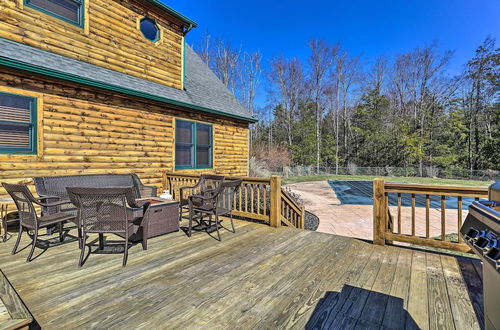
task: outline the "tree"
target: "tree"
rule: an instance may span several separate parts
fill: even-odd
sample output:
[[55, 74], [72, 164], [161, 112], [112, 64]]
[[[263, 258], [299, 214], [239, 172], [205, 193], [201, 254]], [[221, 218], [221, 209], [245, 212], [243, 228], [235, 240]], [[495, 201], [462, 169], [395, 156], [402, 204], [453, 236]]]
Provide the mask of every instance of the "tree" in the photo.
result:
[[309, 42], [309, 46], [311, 53], [308, 59], [309, 69], [310, 67], [309, 78], [312, 98], [315, 104], [316, 130], [316, 162], [317, 172], [319, 172], [321, 155], [320, 156], [321, 144], [321, 121], [323, 116], [324, 110], [323, 94], [324, 94], [326, 84], [325, 79], [333, 66], [338, 50], [338, 46], [334, 47], [329, 45], [323, 40], [318, 40], [314, 39]]
[[487, 138], [491, 137], [491, 127], [487, 124], [481, 128], [480, 118], [490, 119], [495, 110], [495, 106], [491, 106], [492, 102], [498, 101], [498, 98], [500, 74], [499, 70], [500, 64], [500, 50], [495, 48], [495, 38], [487, 37], [481, 46], [479, 46], [474, 57], [467, 64], [467, 68], [466, 77], [469, 83], [469, 94], [467, 100], [468, 120], [469, 130], [468, 149], [469, 159], [468, 161], [470, 170], [477, 169], [480, 164], [481, 142], [483, 139], [481, 132], [485, 131]]
[[270, 82], [273, 89], [270, 94], [274, 101], [282, 105], [285, 117], [285, 123], [287, 134], [287, 142], [289, 147], [292, 147], [293, 137], [293, 128], [294, 118], [298, 111], [299, 102], [302, 97], [304, 86], [304, 80], [302, 64], [298, 58], [286, 59], [282, 56], [280, 56], [271, 61], [268, 76]]
[[[251, 143], [262, 150], [267, 148], [267, 155], [278, 149], [289, 155], [294, 164], [313, 165], [319, 170], [320, 165], [340, 167], [352, 163], [363, 166], [405, 167], [408, 172], [418, 168], [413, 174], [424, 174], [425, 169], [438, 167], [442, 173], [460, 169], [489, 169], [500, 170], [500, 104], [500, 53], [493, 38], [487, 38], [478, 48], [462, 75], [450, 76], [446, 69], [453, 52], [441, 51], [435, 43], [390, 57], [381, 57], [374, 60], [367, 70], [363, 69], [360, 58], [352, 56], [338, 45], [331, 45], [321, 39], [309, 41], [310, 54], [306, 63], [297, 58], [276, 57], [266, 65], [262, 64], [262, 56], [259, 52], [247, 53], [237, 50], [228, 42], [213, 38], [207, 34], [196, 49], [223, 82], [232, 89], [243, 105], [261, 120], [251, 128]], [[269, 102], [260, 106], [255, 106], [261, 80], [268, 92]], [[261, 67], [269, 68], [261, 78]]]

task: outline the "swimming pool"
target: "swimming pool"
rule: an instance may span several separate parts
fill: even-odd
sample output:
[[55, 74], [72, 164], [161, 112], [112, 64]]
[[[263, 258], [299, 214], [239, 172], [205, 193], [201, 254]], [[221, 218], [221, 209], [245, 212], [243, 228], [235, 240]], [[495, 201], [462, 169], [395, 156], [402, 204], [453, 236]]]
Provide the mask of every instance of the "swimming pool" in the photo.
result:
[[[329, 184], [335, 192], [341, 204], [362, 205], [373, 205], [373, 181], [356, 181], [334, 180], [328, 180]], [[446, 196], [446, 209], [458, 209], [458, 197]], [[430, 195], [430, 208], [441, 209], [441, 196], [434, 196]], [[416, 207], [420, 207], [425, 208], [425, 195], [416, 194], [415, 197]], [[411, 206], [411, 194], [402, 194], [401, 202], [403, 206]], [[468, 209], [469, 205], [476, 199], [468, 197], [463, 197], [462, 202], [462, 209]], [[389, 193], [388, 196], [390, 206], [397, 206], [397, 193]]]

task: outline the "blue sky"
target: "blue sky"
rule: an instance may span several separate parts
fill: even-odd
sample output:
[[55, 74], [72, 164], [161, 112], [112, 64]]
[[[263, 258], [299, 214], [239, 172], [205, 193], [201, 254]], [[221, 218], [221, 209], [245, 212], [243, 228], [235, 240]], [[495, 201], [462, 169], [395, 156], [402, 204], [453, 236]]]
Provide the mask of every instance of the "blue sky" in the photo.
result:
[[437, 40], [441, 49], [454, 50], [455, 54], [449, 66], [450, 73], [459, 73], [464, 63], [473, 55], [475, 50], [488, 34], [500, 40], [500, 0], [355, 0], [331, 1], [309, 0], [305, 1], [290, 0], [268, 1], [256, 0], [252, 1], [230, 0], [181, 0], [174, 1], [162, 0], [171, 7], [196, 21], [200, 26], [190, 32], [187, 39], [189, 44], [196, 43], [206, 31], [213, 35], [228, 40], [247, 51], [261, 50], [265, 61], [281, 54], [287, 57], [295, 56], [304, 59], [308, 56], [307, 41], [313, 37], [322, 38], [332, 43], [339, 42], [352, 54], [362, 56], [363, 63], [367, 64], [378, 56], [383, 55], [389, 56], [410, 50], [417, 46], [422, 46]]

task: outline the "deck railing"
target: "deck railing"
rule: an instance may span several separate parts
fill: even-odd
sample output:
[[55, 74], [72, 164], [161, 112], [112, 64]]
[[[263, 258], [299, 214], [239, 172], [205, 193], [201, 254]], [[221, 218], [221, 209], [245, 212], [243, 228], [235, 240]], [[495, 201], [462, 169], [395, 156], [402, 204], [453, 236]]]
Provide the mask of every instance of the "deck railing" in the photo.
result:
[[[463, 222], [463, 197], [470, 197], [476, 200], [488, 197], [488, 189], [479, 187], [443, 186], [436, 185], [402, 184], [387, 183], [384, 179], [375, 179], [373, 186], [373, 244], [383, 245], [387, 242], [395, 241], [451, 250], [468, 252], [470, 248], [464, 243], [459, 234], [456, 241], [447, 240], [447, 233], [458, 233]], [[431, 196], [440, 196], [440, 220], [438, 224], [440, 232], [437, 238], [431, 237]], [[402, 228], [402, 199], [403, 195], [409, 196], [411, 200], [410, 214], [410, 229], [404, 234]], [[449, 219], [446, 212], [447, 200], [449, 196], [457, 198], [456, 218]], [[425, 217], [417, 219], [416, 210], [416, 195], [425, 195]], [[397, 195], [397, 203], [395, 215], [391, 214], [389, 206], [389, 192]], [[417, 235], [416, 226], [425, 223], [425, 235]], [[450, 221], [453, 221], [453, 230], [447, 230], [447, 223], [449, 228]]]
[[[243, 183], [234, 198], [233, 205], [233, 214], [236, 216], [267, 222], [270, 226], [277, 227], [283, 225], [303, 229], [305, 220], [305, 211], [303, 206], [298, 205], [295, 201], [283, 188], [281, 182], [281, 177], [277, 176], [273, 176], [269, 178], [239, 177], [227, 177], [227, 179], [242, 179]], [[164, 173], [163, 178], [163, 189], [169, 189], [175, 200], [180, 200], [180, 188], [184, 186], [191, 186], [197, 183], [199, 179], [199, 175], [173, 173]]]

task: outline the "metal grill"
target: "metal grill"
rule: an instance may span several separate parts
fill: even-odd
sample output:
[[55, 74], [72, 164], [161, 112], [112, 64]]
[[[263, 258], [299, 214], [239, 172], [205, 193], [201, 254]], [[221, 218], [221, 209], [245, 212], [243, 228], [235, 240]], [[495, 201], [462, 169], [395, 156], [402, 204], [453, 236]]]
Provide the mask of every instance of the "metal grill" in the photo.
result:
[[483, 281], [484, 303], [485, 323], [486, 329], [500, 329], [500, 313], [498, 313], [498, 306], [500, 306], [500, 181], [490, 186], [489, 191], [489, 200], [482, 200], [473, 202], [469, 208], [469, 213], [460, 231], [465, 242], [471, 247], [472, 251], [480, 257], [483, 262]]

